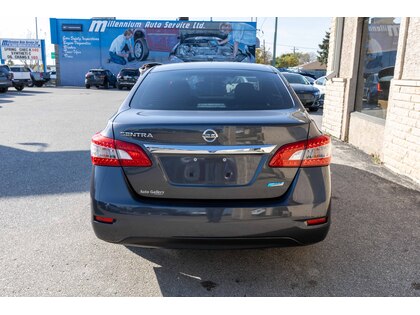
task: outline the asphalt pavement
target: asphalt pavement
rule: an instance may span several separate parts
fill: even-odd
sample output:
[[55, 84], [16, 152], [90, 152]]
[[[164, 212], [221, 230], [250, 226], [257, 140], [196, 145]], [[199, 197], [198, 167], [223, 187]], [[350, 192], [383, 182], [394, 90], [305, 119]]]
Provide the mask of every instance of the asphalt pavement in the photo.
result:
[[[27, 88], [21, 92], [11, 91], [0, 96], [0, 296], [420, 296], [420, 194], [418, 185], [389, 171], [381, 165], [375, 164], [369, 156], [345, 143], [334, 141], [332, 166], [332, 226], [324, 242], [305, 247], [279, 248], [259, 250], [176, 250], [135, 248], [106, 243], [96, 238], [90, 224], [89, 181], [91, 168], [89, 149], [91, 135], [105, 127], [107, 119], [115, 112], [128, 91], [67, 88]], [[322, 111], [312, 116], [318, 123], [322, 117]]]

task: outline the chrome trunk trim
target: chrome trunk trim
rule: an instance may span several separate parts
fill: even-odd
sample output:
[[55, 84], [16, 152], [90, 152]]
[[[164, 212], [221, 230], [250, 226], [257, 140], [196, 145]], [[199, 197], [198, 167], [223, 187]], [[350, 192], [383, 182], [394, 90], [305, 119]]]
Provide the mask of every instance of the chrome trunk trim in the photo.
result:
[[155, 153], [160, 154], [192, 154], [196, 155], [213, 154], [232, 155], [251, 154], [267, 154], [272, 152], [276, 147], [276, 145], [250, 145], [230, 146], [214, 145], [216, 146], [206, 145], [199, 145], [195, 146], [191, 145], [169, 145], [147, 144], [143, 144], [149, 152], [153, 154]]

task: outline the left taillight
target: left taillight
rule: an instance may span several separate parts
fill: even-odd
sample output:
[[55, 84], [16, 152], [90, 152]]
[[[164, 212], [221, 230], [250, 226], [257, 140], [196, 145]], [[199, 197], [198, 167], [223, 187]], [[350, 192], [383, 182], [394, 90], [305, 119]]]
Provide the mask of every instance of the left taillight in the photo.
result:
[[91, 159], [93, 165], [104, 166], [117, 166], [140, 167], [148, 167], [153, 164], [141, 147], [135, 144], [108, 138], [97, 132], [92, 138], [91, 143]]
[[331, 158], [331, 142], [330, 137], [323, 135], [322, 136], [284, 145], [277, 151], [269, 163], [269, 167], [307, 167], [326, 166], [330, 164]]

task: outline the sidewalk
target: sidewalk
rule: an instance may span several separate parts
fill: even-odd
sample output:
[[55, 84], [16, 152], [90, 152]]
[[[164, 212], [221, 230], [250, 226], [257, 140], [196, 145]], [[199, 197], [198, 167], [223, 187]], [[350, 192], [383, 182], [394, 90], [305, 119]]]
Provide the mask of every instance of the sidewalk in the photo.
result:
[[390, 170], [378, 161], [377, 161], [371, 156], [351, 145], [342, 141], [333, 138], [332, 141], [333, 145], [332, 160], [332, 164], [344, 165], [348, 166], [377, 175], [378, 176], [389, 181], [405, 187], [412, 190], [420, 191], [420, 184], [405, 176], [396, 173]]

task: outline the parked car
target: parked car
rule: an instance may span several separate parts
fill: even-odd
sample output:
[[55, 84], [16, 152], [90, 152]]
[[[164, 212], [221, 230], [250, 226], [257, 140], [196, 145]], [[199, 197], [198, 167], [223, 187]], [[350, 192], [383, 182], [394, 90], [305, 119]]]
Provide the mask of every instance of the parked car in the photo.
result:
[[326, 87], [327, 80], [326, 76], [322, 76], [314, 81], [313, 86], [319, 89], [320, 93], [319, 101], [320, 107], [321, 108], [322, 108], [324, 104]]
[[139, 69], [135, 68], [136, 69], [127, 68], [123, 68], [125, 69], [121, 69], [117, 76], [117, 88], [121, 90], [125, 87], [128, 89], [130, 89], [134, 86], [138, 79], [140, 75], [140, 73]]
[[117, 87], [117, 79], [114, 74], [110, 71], [105, 69], [91, 69], [86, 73], [85, 78], [85, 86], [88, 90], [91, 86], [95, 86], [98, 88], [101, 86], [108, 90], [109, 86]]
[[31, 71], [28, 67], [24, 66], [14, 65], [13, 66], [9, 66], [10, 72], [14, 73], [13, 74], [13, 85], [16, 89], [16, 90], [20, 91], [24, 89], [24, 87], [30, 85], [31, 81]]
[[377, 104], [378, 100], [378, 75], [379, 74], [375, 73], [367, 76], [365, 80], [363, 92], [363, 96], [369, 104]]
[[320, 106], [320, 101], [321, 93], [319, 89], [312, 85], [301, 75], [296, 73], [282, 72], [281, 74], [283, 75], [294, 91], [297, 95], [304, 106], [304, 107], [309, 109], [309, 111], [317, 111]]
[[6, 65], [0, 65], [0, 93], [4, 93], [8, 91], [8, 88], [13, 86], [13, 81], [12, 83], [13, 76], [13, 72], [12, 74], [9, 70], [9, 67]]
[[389, 92], [391, 80], [393, 79], [394, 75], [394, 68], [396, 67], [386, 67], [388, 68], [384, 68], [378, 72], [378, 83], [377, 87], [378, 95], [378, 105], [385, 109], [387, 108], [388, 102]]
[[305, 75], [302, 76], [304, 76], [307, 81], [308, 79], [308, 81], [312, 86], [314, 84], [315, 80], [315, 79], [309, 76]]
[[50, 82], [55, 85], [57, 80], [56, 74], [56, 70], [52, 70], [49, 72], [50, 78]]
[[253, 61], [254, 58], [248, 50], [238, 49], [238, 52], [235, 58], [233, 58], [233, 46], [228, 43], [222, 46], [217, 43], [227, 37], [220, 32], [186, 31], [182, 31], [179, 42], [172, 50], [169, 56], [169, 60], [172, 62], [186, 62], [209, 61], [227, 61], [248, 62]]
[[[152, 68], [146, 76], [141, 76], [135, 87], [102, 131], [94, 135], [91, 141], [91, 158], [93, 165], [91, 184], [91, 198], [92, 224], [97, 237], [108, 242], [140, 246], [190, 248], [266, 247], [290, 245], [306, 245], [324, 240], [330, 225], [330, 203], [331, 195], [330, 168], [331, 148], [330, 139], [319, 131], [289, 85], [274, 67], [258, 64], [229, 62], [209, 63], [167, 64]], [[242, 75], [257, 84], [243, 82], [238, 84], [228, 94], [226, 86]]]
[[[37, 87], [41, 87], [50, 80], [50, 73], [48, 72], [43, 72], [33, 71], [31, 70], [30, 74], [33, 85], [31, 86], [35, 85]], [[30, 86], [29, 84], [28, 86]]]

